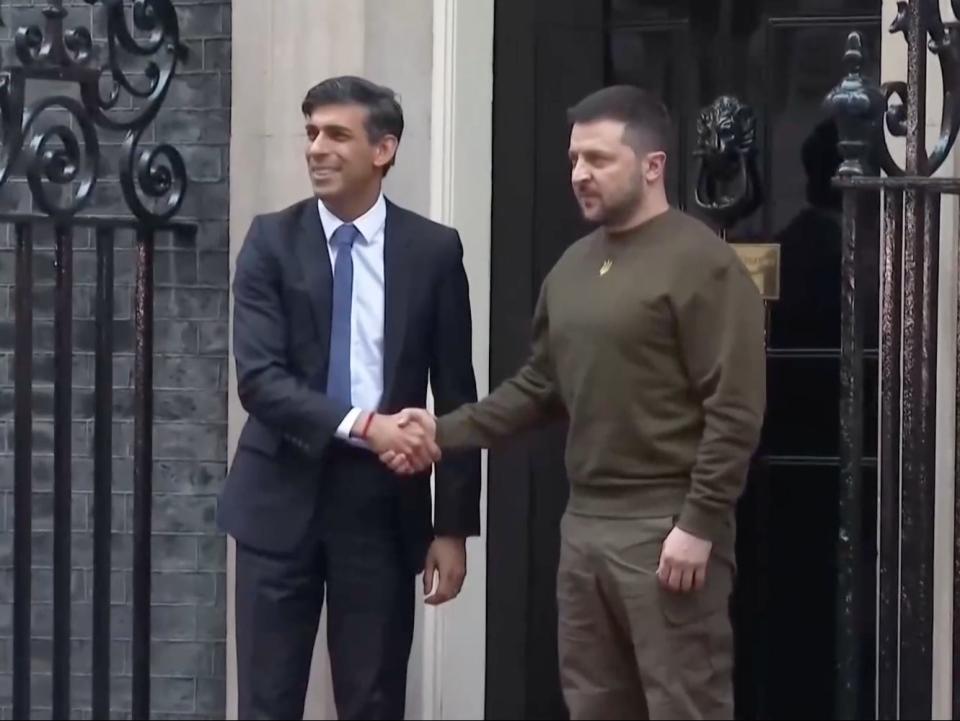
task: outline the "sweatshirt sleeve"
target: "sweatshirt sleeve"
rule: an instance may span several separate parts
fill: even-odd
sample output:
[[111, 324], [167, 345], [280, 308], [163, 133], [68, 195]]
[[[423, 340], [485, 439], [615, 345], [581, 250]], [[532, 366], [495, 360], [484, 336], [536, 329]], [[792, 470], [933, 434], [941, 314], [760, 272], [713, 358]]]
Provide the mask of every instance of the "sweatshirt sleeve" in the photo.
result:
[[564, 408], [557, 389], [550, 356], [548, 338], [549, 322], [547, 306], [547, 284], [545, 280], [534, 314], [531, 350], [526, 363], [513, 377], [505, 381], [486, 397], [478, 402], [464, 405], [438, 419], [437, 434], [438, 445], [445, 449], [488, 448], [521, 432], [563, 414]]
[[759, 443], [766, 400], [765, 311], [758, 290], [736, 257], [704, 279], [682, 299], [677, 310], [679, 333], [683, 357], [694, 391], [703, 408], [704, 427], [693, 470], [691, 487], [678, 523], [680, 528], [700, 538], [715, 542], [721, 537], [745, 485], [749, 462]]

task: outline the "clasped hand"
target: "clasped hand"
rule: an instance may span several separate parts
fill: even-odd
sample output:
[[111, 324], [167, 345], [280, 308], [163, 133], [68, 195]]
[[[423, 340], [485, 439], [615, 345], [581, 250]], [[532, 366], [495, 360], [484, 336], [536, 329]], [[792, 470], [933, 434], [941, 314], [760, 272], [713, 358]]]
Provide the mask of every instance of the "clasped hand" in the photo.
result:
[[366, 435], [366, 440], [369, 446], [391, 470], [398, 474], [408, 475], [425, 471], [442, 456], [436, 441], [436, 419], [424, 409], [407, 409], [396, 414], [388, 416], [377, 414], [370, 420]]

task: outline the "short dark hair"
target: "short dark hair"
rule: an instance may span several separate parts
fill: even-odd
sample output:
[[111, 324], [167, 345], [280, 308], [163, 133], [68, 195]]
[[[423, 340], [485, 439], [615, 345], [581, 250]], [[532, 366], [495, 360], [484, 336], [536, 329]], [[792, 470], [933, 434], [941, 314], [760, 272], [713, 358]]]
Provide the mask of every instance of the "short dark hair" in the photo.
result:
[[400, 141], [404, 127], [404, 122], [402, 109], [393, 90], [357, 76], [343, 76], [326, 79], [309, 90], [304, 99], [301, 107], [304, 115], [309, 116], [319, 107], [334, 105], [354, 104], [364, 106], [368, 111], [368, 118], [365, 125], [368, 136], [372, 142], [377, 142], [387, 135], [392, 135]]
[[604, 88], [588, 95], [567, 111], [567, 117], [571, 124], [591, 122], [601, 120], [615, 120], [626, 124], [626, 134], [631, 135], [626, 139], [636, 150], [651, 151], [667, 151], [671, 133], [671, 122], [669, 113], [661, 100], [652, 93], [632, 85], [617, 85]]

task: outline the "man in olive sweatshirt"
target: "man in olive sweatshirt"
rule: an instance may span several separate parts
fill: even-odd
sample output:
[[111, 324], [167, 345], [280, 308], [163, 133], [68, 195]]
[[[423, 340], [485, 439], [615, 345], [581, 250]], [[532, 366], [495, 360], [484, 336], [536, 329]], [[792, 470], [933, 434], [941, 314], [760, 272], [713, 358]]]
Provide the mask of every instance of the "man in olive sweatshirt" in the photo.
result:
[[[571, 484], [570, 502], [562, 522], [558, 593], [560, 670], [564, 695], [572, 718], [733, 718], [733, 642], [727, 606], [734, 575], [735, 505], [744, 487], [749, 461], [758, 444], [765, 404], [764, 310], [759, 293], [733, 250], [700, 222], [669, 206], [663, 182], [670, 120], [661, 102], [637, 88], [610, 87], [586, 97], [570, 111], [572, 184], [584, 216], [599, 227], [568, 249], [545, 279], [534, 316], [532, 349], [526, 366], [482, 401], [464, 406], [436, 421], [423, 411], [408, 411], [407, 419], [433, 431], [442, 450], [493, 446], [566, 410], [570, 420], [565, 463]], [[407, 458], [387, 452], [382, 459], [400, 473], [414, 470]]]

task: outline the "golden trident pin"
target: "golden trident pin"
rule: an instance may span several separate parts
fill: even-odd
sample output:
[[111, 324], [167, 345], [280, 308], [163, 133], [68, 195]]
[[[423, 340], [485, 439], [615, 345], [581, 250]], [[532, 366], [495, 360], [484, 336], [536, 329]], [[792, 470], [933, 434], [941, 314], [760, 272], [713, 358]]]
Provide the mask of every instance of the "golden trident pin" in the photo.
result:
[[607, 259], [602, 265], [599, 272], [600, 276], [606, 275], [612, 267], [614, 261]]

